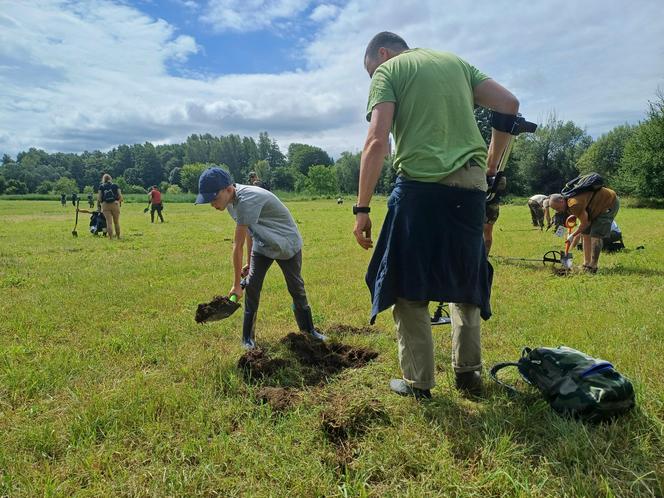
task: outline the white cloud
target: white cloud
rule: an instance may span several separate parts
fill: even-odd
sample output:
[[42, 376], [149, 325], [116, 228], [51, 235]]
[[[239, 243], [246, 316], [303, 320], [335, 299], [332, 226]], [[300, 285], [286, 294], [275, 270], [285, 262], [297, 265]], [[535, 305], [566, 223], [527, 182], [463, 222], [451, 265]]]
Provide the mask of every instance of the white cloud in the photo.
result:
[[200, 17], [203, 21], [213, 26], [216, 31], [232, 31], [243, 32], [258, 31], [271, 26], [274, 22], [291, 18], [298, 15], [308, 7], [311, 2], [310, 0], [209, 0], [205, 13]]
[[179, 2], [178, 3], [191, 10], [194, 11], [198, 10], [199, 6], [199, 4], [194, 0], [176, 0]]
[[316, 7], [310, 15], [310, 19], [316, 22], [321, 22], [326, 21], [335, 17], [339, 10], [337, 6], [329, 4], [321, 4]]
[[[369, 80], [361, 64], [366, 43], [379, 30], [397, 31], [412, 45], [454, 51], [512, 90], [519, 97], [525, 117], [542, 120], [552, 110], [596, 135], [626, 121], [634, 122], [642, 117], [658, 85], [664, 85], [664, 30], [656, 1], [636, 0], [629, 5], [614, 1], [515, 3], [502, 0], [477, 2], [471, 7], [463, 1], [386, 0], [380, 10], [367, 0], [351, 0], [327, 20], [303, 52], [307, 67], [300, 71], [277, 74], [231, 75], [214, 78], [175, 77], [168, 72], [169, 64], [185, 64], [187, 57], [201, 49], [190, 34], [181, 34], [165, 21], [155, 20], [130, 7], [107, 0], [77, 1], [35, 0], [31, 2], [0, 0], [0, 152], [13, 153], [35, 146], [54, 151], [76, 151], [109, 148], [121, 143], [180, 142], [192, 133], [256, 135], [265, 129], [285, 148], [290, 141], [307, 142], [324, 147], [335, 156], [344, 150], [358, 150], [363, 144], [366, 125], [363, 119]], [[246, 26], [253, 17], [264, 27], [278, 19], [296, 21], [293, 16], [307, 14], [310, 2], [269, 2], [254, 0], [246, 2], [212, 2], [234, 11]]]

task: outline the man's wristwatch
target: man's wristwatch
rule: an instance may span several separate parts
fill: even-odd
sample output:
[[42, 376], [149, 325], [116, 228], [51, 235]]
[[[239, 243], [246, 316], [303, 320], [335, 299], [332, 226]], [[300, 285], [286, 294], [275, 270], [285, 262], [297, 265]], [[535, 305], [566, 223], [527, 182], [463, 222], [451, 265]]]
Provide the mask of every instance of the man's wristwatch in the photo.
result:
[[356, 206], [358, 205], [353, 205], [352, 208], [353, 215], [357, 215], [359, 213], [370, 213], [370, 208], [369, 206], [361, 207]]

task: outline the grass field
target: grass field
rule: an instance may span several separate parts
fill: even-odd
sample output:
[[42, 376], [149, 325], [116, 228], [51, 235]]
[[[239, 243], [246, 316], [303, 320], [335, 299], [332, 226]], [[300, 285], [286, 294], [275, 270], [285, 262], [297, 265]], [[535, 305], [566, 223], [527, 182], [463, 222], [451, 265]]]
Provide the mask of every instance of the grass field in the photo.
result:
[[[193, 319], [196, 304], [231, 288], [231, 219], [207, 206], [165, 205], [166, 224], [151, 225], [140, 204], [126, 204], [122, 211], [123, 240], [110, 242], [87, 233], [87, 215], [78, 223], [79, 238], [71, 237], [74, 219], [71, 204], [63, 209], [57, 202], [5, 201], [0, 202], [0, 495], [15, 496], [583, 496], [664, 496], [664, 210], [622, 209], [618, 217], [629, 251], [601, 257], [599, 274], [559, 277], [539, 264], [495, 259], [494, 317], [483, 325], [484, 364], [517, 359], [523, 347], [568, 345], [611, 361], [636, 384], [638, 408], [613, 424], [594, 426], [560, 418], [535, 394], [513, 399], [489, 381], [483, 401], [464, 400], [453, 388], [448, 325], [435, 328], [437, 379], [433, 402], [422, 404], [390, 394], [386, 382], [399, 374], [391, 315], [383, 312], [374, 328], [368, 329], [369, 299], [363, 278], [370, 255], [354, 242], [349, 202], [340, 207], [333, 201], [305, 201], [288, 203], [305, 239], [303, 274], [317, 324], [335, 339], [351, 346], [372, 349], [380, 355], [364, 367], [346, 369], [315, 384], [280, 340], [295, 328], [285, 284], [276, 265], [266, 278], [257, 328], [257, 341], [286, 365], [264, 379], [246, 380], [239, 369], [241, 312], [221, 322], [197, 326]], [[534, 258], [562, 246], [562, 239], [530, 229], [527, 206], [504, 206], [495, 230], [494, 255]], [[291, 405], [280, 411], [260, 402], [266, 386], [290, 388]], [[376, 198], [374, 224], [380, 225], [386, 204]]]

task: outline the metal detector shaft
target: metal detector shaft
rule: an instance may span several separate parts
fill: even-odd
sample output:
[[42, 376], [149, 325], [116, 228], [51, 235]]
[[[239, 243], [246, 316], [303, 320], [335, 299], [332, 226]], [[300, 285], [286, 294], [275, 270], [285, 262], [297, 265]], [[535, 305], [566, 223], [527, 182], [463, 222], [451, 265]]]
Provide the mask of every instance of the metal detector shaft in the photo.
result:
[[489, 190], [487, 194], [486, 200], [487, 202], [493, 200], [496, 195], [496, 191], [495, 191], [493, 186], [497, 186], [499, 178], [504, 175], [504, 170], [506, 166], [507, 161], [511, 152], [514, 142], [514, 136], [510, 134], [508, 143], [503, 152], [500, 159], [496, 172], [493, 185]]
[[546, 266], [548, 262], [553, 266], [560, 264], [564, 264], [563, 259], [563, 253], [559, 251], [552, 250], [545, 253], [543, 257], [539, 259], [531, 258], [504, 257], [496, 256], [490, 256], [504, 261], [522, 261], [543, 263]]
[[494, 199], [496, 195], [495, 186], [497, 186], [499, 178], [504, 175], [504, 170], [512, 150], [516, 136], [517, 136], [521, 133], [532, 133], [536, 131], [538, 125], [527, 121], [518, 114], [517, 113], [518, 118], [510, 133], [509, 140], [502, 154], [496, 170], [496, 173], [493, 185], [487, 193], [486, 201], [488, 202]]
[[76, 238], [78, 234], [76, 228], [77, 230], [77, 226], [79, 215], [79, 206], [80, 200], [77, 200], [76, 205], [75, 203], [76, 208], [75, 223], [74, 229], [72, 231], [72, 235]]

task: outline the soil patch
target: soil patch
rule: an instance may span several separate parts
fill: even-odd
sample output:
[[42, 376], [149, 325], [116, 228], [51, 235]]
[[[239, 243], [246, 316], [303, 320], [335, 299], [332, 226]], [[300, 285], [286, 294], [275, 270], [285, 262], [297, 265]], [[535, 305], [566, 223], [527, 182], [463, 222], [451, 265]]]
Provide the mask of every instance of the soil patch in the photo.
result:
[[299, 396], [294, 390], [286, 388], [276, 387], [269, 387], [265, 386], [258, 390], [256, 394], [257, 397], [261, 402], [269, 404], [274, 411], [282, 411], [286, 410], [295, 404]]
[[208, 303], [202, 303], [197, 306], [195, 317], [196, 323], [202, 323], [220, 320], [226, 318], [236, 311], [240, 307], [239, 303], [231, 301], [227, 296], [216, 296]]
[[368, 362], [378, 357], [378, 352], [364, 348], [356, 348], [348, 345], [337, 343], [330, 343], [314, 340], [301, 333], [289, 333], [281, 342], [287, 346], [301, 364], [313, 368], [322, 376], [331, 376], [346, 368], [357, 368], [365, 366]]
[[334, 324], [326, 329], [326, 334], [337, 335], [365, 335], [374, 334], [379, 331], [374, 327], [368, 326], [357, 327], [349, 325], [339, 324]]
[[238, 367], [242, 372], [246, 381], [259, 380], [257, 379], [269, 378], [275, 375], [278, 370], [287, 366], [288, 362], [283, 359], [276, 359], [270, 358], [266, 351], [261, 348], [254, 348], [241, 356], [238, 362]]
[[349, 438], [364, 435], [373, 425], [386, 425], [390, 422], [389, 415], [381, 402], [375, 398], [368, 401], [354, 402], [346, 397], [340, 396], [331, 400], [329, 409], [321, 414], [321, 427], [327, 438], [336, 445], [345, 445]]

